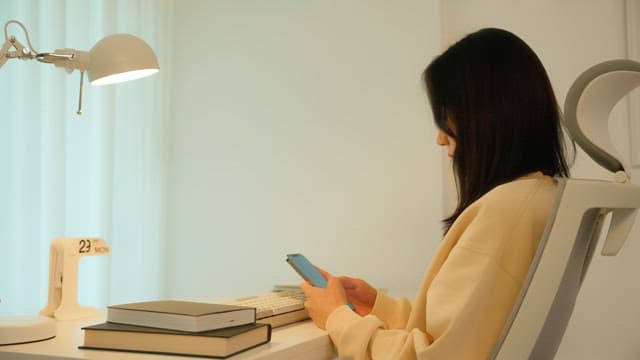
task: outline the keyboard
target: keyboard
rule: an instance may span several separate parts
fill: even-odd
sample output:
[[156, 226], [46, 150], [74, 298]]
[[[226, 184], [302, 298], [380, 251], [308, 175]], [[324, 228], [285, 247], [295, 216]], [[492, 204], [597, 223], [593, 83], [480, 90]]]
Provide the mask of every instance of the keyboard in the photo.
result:
[[245, 297], [221, 302], [226, 304], [247, 306], [256, 308], [256, 322], [269, 324], [274, 328], [310, 318], [304, 307], [305, 293], [298, 287], [287, 287], [283, 289], [258, 295]]

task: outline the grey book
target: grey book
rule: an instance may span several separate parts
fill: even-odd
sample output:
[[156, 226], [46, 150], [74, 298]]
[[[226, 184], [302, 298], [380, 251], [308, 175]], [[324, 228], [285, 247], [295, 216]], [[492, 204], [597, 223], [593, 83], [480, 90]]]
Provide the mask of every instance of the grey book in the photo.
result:
[[233, 305], [175, 300], [158, 300], [109, 306], [107, 310], [107, 322], [167, 329], [183, 331], [198, 332], [213, 330], [253, 323], [256, 319], [256, 309], [252, 307]]

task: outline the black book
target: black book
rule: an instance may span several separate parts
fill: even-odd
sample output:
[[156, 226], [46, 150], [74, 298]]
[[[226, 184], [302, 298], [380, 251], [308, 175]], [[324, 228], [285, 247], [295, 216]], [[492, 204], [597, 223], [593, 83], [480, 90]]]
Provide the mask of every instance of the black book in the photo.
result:
[[271, 328], [269, 324], [255, 323], [204, 332], [190, 332], [112, 323], [108, 322], [81, 328], [84, 332], [84, 342], [80, 349], [92, 349], [126, 351], [137, 352], [221, 358], [225, 358], [269, 342], [271, 338]]

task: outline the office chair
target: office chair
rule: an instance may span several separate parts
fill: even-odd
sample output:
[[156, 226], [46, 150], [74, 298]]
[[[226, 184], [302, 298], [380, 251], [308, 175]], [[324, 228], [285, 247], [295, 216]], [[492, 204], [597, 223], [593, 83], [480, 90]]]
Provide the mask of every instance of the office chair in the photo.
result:
[[609, 136], [608, 121], [609, 113], [617, 102], [629, 92], [640, 85], [640, 63], [628, 60], [612, 60], [593, 66], [578, 77], [568, 92], [565, 104], [565, 124], [570, 136], [597, 163], [613, 173], [613, 181], [570, 179], [559, 180], [556, 193], [555, 204], [522, 288], [500, 338], [493, 349], [491, 359], [511, 360], [526, 359], [553, 359], [557, 351], [572, 313], [576, 299], [601, 233], [605, 216], [612, 214], [608, 231], [600, 253], [605, 256], [614, 256], [618, 254], [632, 227], [640, 202], [640, 187], [629, 183], [630, 174], [622, 159], [613, 147]]

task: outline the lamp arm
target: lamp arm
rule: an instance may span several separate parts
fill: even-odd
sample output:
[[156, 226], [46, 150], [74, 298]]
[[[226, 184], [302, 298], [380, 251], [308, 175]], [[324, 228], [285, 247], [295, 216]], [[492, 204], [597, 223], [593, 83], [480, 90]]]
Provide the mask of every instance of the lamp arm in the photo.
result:
[[81, 51], [73, 49], [57, 49], [52, 53], [38, 53], [35, 57], [39, 62], [50, 63], [58, 67], [63, 67], [69, 73], [76, 69], [82, 72], [88, 70], [90, 57], [89, 52]]
[[[4, 27], [5, 41], [0, 51], [0, 68], [9, 58], [17, 58], [25, 60], [30, 60], [35, 59], [41, 62], [47, 63], [51, 63], [58, 67], [63, 67], [69, 72], [76, 70], [83, 72], [87, 70], [89, 65], [89, 53], [72, 49], [58, 49], [52, 53], [37, 53], [31, 44], [27, 29], [23, 24], [15, 20], [10, 20], [6, 22]], [[12, 23], [19, 25], [23, 30], [28, 46], [28, 47], [23, 46], [13, 35], [8, 35], [7, 28]], [[11, 51], [12, 47], [16, 50]]]
[[28, 32], [25, 26], [20, 22], [16, 20], [10, 20], [5, 23], [4, 28], [4, 32], [5, 38], [6, 40], [15, 39], [15, 37], [13, 36], [8, 36], [7, 29], [8, 29], [8, 25], [12, 23], [16, 24], [21, 27], [25, 35], [26, 40], [28, 45], [30, 49], [33, 53], [37, 53], [38, 52], [31, 44]]
[[0, 66], [1, 68], [8, 59], [9, 58], [8, 55], [9, 50], [13, 45], [9, 40], [5, 41], [5, 42], [0, 50]]
[[[28, 47], [24, 47], [20, 42], [15, 39], [15, 37], [11, 36], [5, 40], [4, 44], [0, 50], [0, 68], [9, 59], [14, 58], [18, 58], [24, 60], [29, 60], [35, 58], [36, 56]], [[14, 51], [10, 51], [11, 47], [16, 49]]]
[[75, 50], [73, 49], [58, 49], [52, 53], [41, 53], [36, 56], [36, 60], [45, 63], [49, 63], [53, 64], [57, 67], [64, 67], [67, 72], [70, 73], [74, 70], [80, 70], [80, 82], [78, 106], [76, 113], [81, 116], [82, 114], [83, 81], [85, 71], [88, 71], [90, 56], [89, 52]]
[[[10, 20], [5, 23], [4, 28], [5, 41], [0, 51], [0, 67], [2, 67], [7, 60], [11, 58], [18, 58], [24, 60], [30, 60], [36, 57], [36, 52], [31, 44], [27, 30], [23, 24], [15, 20]], [[9, 36], [7, 31], [8, 27], [12, 22], [20, 26], [24, 32], [27, 41], [28, 47], [23, 46], [13, 35]], [[11, 47], [16, 49], [14, 51], [10, 51]]]

